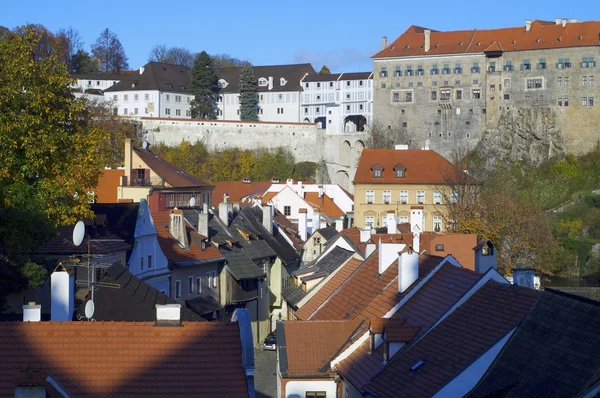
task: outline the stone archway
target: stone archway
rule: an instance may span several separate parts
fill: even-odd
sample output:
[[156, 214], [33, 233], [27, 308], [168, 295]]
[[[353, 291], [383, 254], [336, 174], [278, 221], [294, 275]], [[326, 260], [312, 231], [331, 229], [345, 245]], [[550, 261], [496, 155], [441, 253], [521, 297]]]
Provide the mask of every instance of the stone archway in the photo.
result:
[[361, 154], [363, 149], [365, 148], [365, 143], [361, 140], [357, 140], [354, 145], [352, 149], [351, 164], [350, 162], [351, 167], [356, 167]]
[[343, 188], [347, 190], [351, 189], [350, 188], [350, 180], [348, 172], [345, 170], [339, 170], [336, 172], [335, 179], [335, 183], [339, 185]]
[[339, 161], [339, 163], [345, 165], [349, 166], [351, 165], [352, 153], [351, 143], [347, 140], [345, 140], [342, 144]]

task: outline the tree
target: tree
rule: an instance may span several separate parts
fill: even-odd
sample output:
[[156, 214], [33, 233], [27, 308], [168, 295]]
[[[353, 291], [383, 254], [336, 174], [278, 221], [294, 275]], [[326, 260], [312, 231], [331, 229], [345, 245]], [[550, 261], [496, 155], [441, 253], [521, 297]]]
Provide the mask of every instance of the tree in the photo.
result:
[[107, 28], [102, 31], [96, 42], [92, 46], [92, 53], [98, 62], [100, 67], [101, 72], [106, 73], [112, 72], [115, 73], [120, 72], [129, 68], [128, 62], [128, 58], [120, 41], [115, 33], [114, 33]]
[[83, 51], [83, 41], [78, 31], [72, 27], [65, 29], [60, 29], [55, 35], [57, 40], [60, 44], [62, 49], [63, 61], [67, 66], [70, 73], [75, 73], [73, 63], [76, 59], [75, 56], [79, 51]]
[[196, 56], [192, 70], [192, 85], [191, 90], [194, 97], [190, 104], [191, 114], [193, 118], [212, 119], [216, 119], [215, 107], [219, 90], [218, 77], [213, 67], [211, 58], [204, 50]]
[[216, 54], [210, 56], [212, 61], [213, 67], [216, 68], [237, 67], [241, 67], [251, 65], [249, 61], [240, 59], [233, 57], [228, 54]]
[[60, 60], [64, 60], [66, 57], [67, 49], [61, 41], [50, 31], [44, 26], [40, 24], [26, 24], [15, 28], [14, 31], [17, 35], [25, 35], [32, 32], [39, 37], [32, 54], [33, 58], [37, 60], [41, 60], [47, 57], [54, 55]]
[[79, 218], [91, 216], [86, 193], [87, 189], [96, 185], [99, 175], [99, 148], [107, 138], [104, 133], [91, 125], [86, 99], [76, 99], [71, 90], [72, 81], [62, 60], [50, 50], [47, 57], [38, 57], [41, 43], [46, 37], [42, 31], [26, 28], [19, 34], [7, 34], [0, 42], [0, 152], [2, 156], [0, 163], [0, 280], [9, 283], [0, 283], [0, 298], [7, 293], [40, 282], [42, 271], [30, 264], [26, 254], [50, 236], [55, 226], [73, 223]]
[[87, 51], [83, 50], [79, 50], [74, 54], [72, 55], [70, 63], [70, 72], [74, 74], [96, 74], [100, 72], [100, 67], [97, 59], [91, 56]]
[[323, 65], [323, 66], [319, 72], [320, 75], [330, 75], [331, 73], [330, 69], [325, 65]]
[[194, 61], [194, 56], [191, 51], [181, 47], [168, 47], [164, 44], [160, 45], [155, 45], [152, 49], [148, 61], [160, 62], [164, 63], [187, 66], [192, 69]]
[[366, 145], [368, 148], [377, 149], [393, 149], [396, 144], [403, 144], [411, 146], [415, 144], [412, 139], [412, 137], [408, 132], [406, 127], [402, 127], [396, 123], [386, 126], [380, 121], [374, 121], [368, 131], [368, 135]]
[[249, 65], [242, 68], [240, 76], [240, 120], [248, 120], [255, 121], [259, 119], [258, 114], [258, 85], [253, 73], [253, 68]]

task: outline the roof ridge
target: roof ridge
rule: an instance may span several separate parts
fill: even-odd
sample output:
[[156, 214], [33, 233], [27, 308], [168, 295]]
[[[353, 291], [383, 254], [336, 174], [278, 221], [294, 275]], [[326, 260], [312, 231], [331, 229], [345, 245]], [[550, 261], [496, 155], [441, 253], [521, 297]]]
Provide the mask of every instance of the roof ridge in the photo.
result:
[[553, 288], [544, 288], [543, 292], [547, 292], [555, 295], [560, 296], [591, 305], [598, 307], [600, 307], [600, 301], [596, 300], [586, 297], [563, 291]]

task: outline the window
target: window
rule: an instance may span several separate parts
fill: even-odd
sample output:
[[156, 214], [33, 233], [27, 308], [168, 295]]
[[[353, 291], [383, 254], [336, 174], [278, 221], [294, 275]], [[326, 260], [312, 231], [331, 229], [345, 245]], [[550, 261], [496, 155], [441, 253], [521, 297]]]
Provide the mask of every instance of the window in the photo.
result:
[[389, 190], [384, 190], [383, 193], [382, 197], [384, 205], [385, 204], [390, 204], [391, 202], [391, 191]]
[[431, 75], [435, 75], [439, 74], [439, 71], [437, 63], [436, 65], [435, 63], [432, 67], [432, 69], [430, 69], [430, 73]]
[[148, 101], [149, 99], [149, 94], [145, 94], [144, 96], [144, 100]]
[[207, 285], [206, 283], [207, 288], [211, 288], [211, 282], [212, 276], [212, 272], [207, 272], [206, 275], [206, 279]]
[[134, 101], [138, 101], [139, 99], [139, 95], [138, 94], [134, 94]]
[[166, 101], [170, 101], [170, 95], [168, 94], [166, 94]]
[[147, 258], [147, 268], [150, 269], [152, 268], [152, 255], [148, 255]]
[[490, 90], [491, 92], [495, 91], [495, 87], [496, 88], [494, 84], [490, 85]]
[[438, 232], [442, 230], [442, 217], [440, 216], [434, 216], [433, 219], [433, 230], [436, 232]]
[[170, 112], [170, 108], [165, 108], [165, 113], [166, 115], [170, 115], [171, 113]]
[[114, 101], [118, 101], [118, 95], [113, 95], [113, 99]]
[[413, 76], [413, 74], [412, 65], [407, 65], [407, 68], [405, 72], [405, 76]]
[[202, 291], [202, 279], [201, 277], [197, 277], [196, 280], [196, 288], [195, 290], [197, 295], [201, 293]]
[[562, 69], [567, 68], [571, 68], [570, 58], [559, 58], [558, 62], [556, 65], [557, 68]]
[[449, 101], [451, 97], [451, 94], [450, 89], [444, 89], [440, 90], [440, 100], [443, 101]]
[[408, 85], [408, 87], [414, 87], [414, 83], [413, 82], [409, 82]]
[[474, 62], [471, 68], [471, 73], [480, 73], [480, 68], [477, 62]]
[[417, 196], [417, 204], [424, 204], [425, 198], [425, 191], [417, 191], [416, 198]]
[[459, 80], [455, 80], [454, 84], [456, 85], [460, 85], [461, 83], [461, 81]]
[[442, 202], [442, 195], [441, 191], [437, 190], [436, 189], [433, 193], [433, 200], [434, 204], [441, 204]]
[[489, 64], [488, 71], [491, 72], [495, 72], [496, 70], [496, 63], [494, 62], [490, 62]]
[[461, 100], [462, 99], [462, 95], [463, 91], [461, 90], [455, 90], [455, 97], [457, 100]]
[[138, 108], [134, 108], [134, 114], [137, 115], [138, 113]]
[[123, 113], [125, 115], [129, 114], [128, 113], [128, 108], [124, 108]]
[[450, 197], [450, 202], [455, 204], [456, 203], [458, 202], [458, 192], [456, 191], [452, 191]]
[[535, 79], [527, 79], [526, 84], [527, 82], [527, 89], [539, 89], [543, 88], [543, 81], [541, 78], [537, 78]]
[[382, 169], [378, 168], [375, 168], [373, 171], [373, 177], [377, 178], [381, 178], [382, 174]]
[[541, 93], [539, 98], [540, 102], [543, 102], [544, 100], [544, 95], [542, 94]]
[[[188, 110], [186, 110], [186, 116], [189, 117], [191, 116], [191, 112], [188, 108]], [[221, 112], [219, 109], [219, 114], [220, 116], [220, 112]]]
[[474, 85], [478, 85], [479, 84], [479, 80], [478, 79], [474, 79], [473, 82]]
[[279, 94], [278, 97], [278, 102], [283, 102], [283, 94]]
[[176, 112], [176, 116], [180, 116], [181, 114], [181, 110], [180, 109], [176, 109], [175, 114]]
[[176, 95], [175, 98], [175, 102], [177, 103], [181, 103], [182, 99], [181, 95]]
[[423, 83], [421, 82], [417, 82], [417, 86], [420, 87], [424, 86], [423, 85]]
[[144, 270], [144, 258], [143, 255], [140, 259], [140, 270]]
[[194, 286], [195, 288], [194, 282], [194, 278], [193, 276], [189, 276], [188, 279], [188, 295], [191, 295], [193, 292], [194, 294]]
[[430, 100], [432, 101], [436, 101], [437, 99], [437, 92], [436, 90], [432, 90], [430, 93]]
[[284, 206], [284, 216], [288, 217], [291, 216], [291, 206]]
[[309, 113], [309, 109], [307, 106], [305, 109], [305, 114], [308, 114]]
[[511, 82], [511, 80], [509, 79], [504, 79], [504, 85], [505, 89], [506, 89], [510, 88]]
[[370, 229], [374, 227], [374, 216], [366, 216], [365, 219], [365, 227]]
[[213, 271], [212, 274], [212, 288], [216, 288], [217, 286], [217, 275], [216, 271]]
[[512, 66], [512, 61], [506, 61], [506, 62], [503, 68], [504, 71], [513, 71], [514, 69], [513, 64]]
[[306, 398], [325, 398], [326, 396], [326, 392], [322, 391], [307, 391], [305, 397]]
[[416, 75], [420, 76], [424, 75], [424, 70], [422, 65], [418, 65], [417, 68], [417, 70]]
[[462, 74], [462, 67], [460, 63], [456, 63], [455, 66], [455, 67], [453, 71], [454, 74]]
[[587, 106], [587, 97], [582, 97], [582, 106]]
[[403, 178], [404, 176], [404, 169], [400, 168], [397, 168], [395, 171], [395, 177], [398, 178]]
[[446, 249], [444, 249], [444, 244], [437, 244], [435, 250], [438, 252], [442, 252]]
[[588, 97], [588, 106], [594, 106], [594, 97]]
[[505, 101], [506, 99], [506, 101], [510, 100], [510, 94], [506, 93], [505, 93], [503, 97]]
[[124, 101], [128, 101], [128, 94], [124, 94], [123, 97]]
[[568, 77], [564, 77], [563, 81], [563, 85], [564, 87], [568, 87], [570, 84], [570, 78]]
[[400, 202], [403, 204], [407, 204], [408, 202], [408, 191], [404, 190], [400, 191]]
[[481, 90], [479, 89], [473, 89], [472, 92], [472, 99], [480, 99], [481, 97]]
[[562, 77], [557, 77], [557, 81], [556, 86], [558, 87], [562, 87]]
[[450, 68], [449, 64], [444, 64], [444, 68], [442, 70], [442, 74], [450, 74], [451, 71]]
[[367, 190], [366, 193], [366, 200], [367, 204], [373, 204], [374, 202], [374, 191], [372, 190]]
[[537, 64], [536, 65], [536, 69], [541, 70], [546, 69], [547, 66], [545, 58], [540, 58]]
[[432, 84], [432, 86], [437, 86], [438, 84], [438, 82], [437, 81], [433, 81]]
[[347, 111], [350, 111], [350, 105], [347, 105], [346, 108]]
[[176, 280], [175, 283], [175, 298], [177, 299], [181, 298], [182, 292], [181, 280]]
[[386, 67], [382, 67], [382, 68], [379, 73], [379, 77], [382, 78], [387, 78], [387, 74], [388, 74]]
[[400, 216], [399, 218], [399, 222], [400, 224], [404, 223], [408, 223], [409, 222], [408, 217], [409, 216]]
[[569, 100], [568, 98], [564, 98], [564, 106], [567, 107], [569, 106]]
[[363, 110], [363, 104], [359, 104], [359, 110]]
[[530, 59], [525, 59], [521, 65], [520, 68], [520, 70], [531, 70], [531, 64], [529, 60]]
[[562, 98], [558, 98], [557, 104], [559, 105], [557, 106], [563, 106], [563, 100]]
[[386, 88], [386, 83], [381, 83], [381, 88], [384, 89]]

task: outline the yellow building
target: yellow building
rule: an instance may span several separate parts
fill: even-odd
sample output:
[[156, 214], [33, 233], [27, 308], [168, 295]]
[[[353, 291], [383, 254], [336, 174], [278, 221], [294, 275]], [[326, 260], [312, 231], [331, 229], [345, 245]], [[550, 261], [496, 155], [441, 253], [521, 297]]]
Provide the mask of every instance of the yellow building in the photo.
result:
[[447, 202], [455, 199], [451, 186], [458, 180], [456, 173], [462, 173], [451, 163], [435, 151], [427, 149], [419, 150], [407, 149], [406, 145], [397, 145], [395, 149], [366, 149], [362, 152], [354, 179], [355, 217], [355, 225], [360, 228], [374, 228], [386, 226], [386, 219], [388, 212], [394, 211], [397, 223], [410, 223], [411, 209], [422, 209], [424, 231], [444, 231], [443, 213]]

